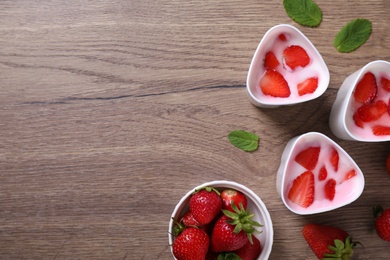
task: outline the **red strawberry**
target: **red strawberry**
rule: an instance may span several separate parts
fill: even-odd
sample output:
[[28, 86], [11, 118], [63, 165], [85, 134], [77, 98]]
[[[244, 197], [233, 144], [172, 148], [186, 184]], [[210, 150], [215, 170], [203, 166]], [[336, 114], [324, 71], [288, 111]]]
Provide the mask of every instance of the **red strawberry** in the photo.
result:
[[390, 98], [388, 102], [388, 107], [387, 111], [390, 116]]
[[254, 260], [258, 258], [262, 250], [260, 241], [254, 236], [252, 236], [253, 244], [248, 241], [244, 246], [237, 250], [233, 252], [241, 258], [241, 260]]
[[376, 125], [372, 127], [373, 134], [377, 136], [390, 135], [390, 126]]
[[339, 160], [339, 156], [338, 151], [334, 148], [332, 148], [330, 159], [331, 165], [332, 165], [335, 172], [339, 171], [338, 170]]
[[252, 220], [253, 214], [251, 215], [248, 209], [246, 210], [241, 206], [239, 210], [234, 204], [232, 206], [235, 212], [232, 212], [227, 210], [223, 210], [224, 215], [221, 216], [217, 221], [214, 226], [211, 237], [211, 250], [214, 252], [221, 252], [234, 251], [242, 247], [249, 241], [253, 244], [253, 238], [252, 234], [258, 231], [254, 228], [263, 226], [257, 222]]
[[365, 127], [364, 126], [364, 122], [360, 119], [358, 111], [356, 111], [353, 116], [353, 119], [355, 123], [355, 125], [361, 128]]
[[373, 103], [368, 104], [361, 106], [358, 110], [358, 114], [360, 119], [364, 122], [371, 122], [379, 119], [382, 115], [386, 113], [387, 109], [388, 108], [386, 103], [382, 100], [378, 100]]
[[386, 170], [389, 175], [390, 175], [390, 153], [389, 153], [386, 159]]
[[270, 51], [266, 53], [264, 61], [264, 67], [267, 69], [276, 69], [276, 67], [280, 64], [276, 57], [272, 51]]
[[172, 247], [173, 245], [173, 254], [177, 260], [198, 259], [200, 260], [205, 259], [209, 246], [210, 240], [208, 236], [205, 231], [199, 228], [189, 227], [184, 230], [174, 241]]
[[314, 200], [314, 174], [310, 171], [306, 171], [297, 177], [293, 182], [293, 184], [290, 190], [289, 189], [288, 197], [291, 201], [305, 208], [309, 207], [313, 202]]
[[293, 70], [297, 67], [303, 67], [307, 66], [310, 62], [310, 58], [305, 50], [305, 49], [298, 45], [292, 45], [288, 47], [283, 51], [283, 55], [284, 61], [287, 66]]
[[346, 173], [342, 181], [343, 182], [348, 180], [356, 176], [357, 174], [355, 170], [353, 169], [352, 169]]
[[289, 97], [291, 93], [287, 82], [282, 75], [278, 72], [274, 70], [267, 70], [261, 78], [259, 84], [261, 91], [265, 94], [263, 95], [267, 95], [275, 97], [280, 97], [282, 98]]
[[318, 179], [321, 181], [325, 180], [327, 177], [327, 171], [325, 166], [321, 167], [321, 168], [319, 172]]
[[282, 34], [279, 34], [278, 38], [282, 41], [287, 41], [287, 38], [285, 34], [281, 33]]
[[380, 80], [381, 85], [385, 90], [390, 92], [390, 79], [383, 76], [382, 76]]
[[318, 87], [318, 78], [316, 77], [311, 77], [302, 82], [297, 85], [299, 97], [304, 95], [313, 93]]
[[376, 231], [379, 237], [384, 240], [386, 241], [390, 241], [390, 208], [384, 210], [382, 206], [374, 206], [373, 211], [375, 219], [375, 225]]
[[308, 224], [303, 227], [302, 233], [305, 239], [318, 259], [328, 258], [332, 258], [331, 256], [338, 259], [351, 259], [349, 258], [353, 253], [353, 248], [356, 244], [351, 242], [350, 238], [347, 232], [339, 228], [331, 226], [315, 224]]
[[336, 192], [336, 181], [333, 179], [329, 179], [326, 183], [324, 187], [325, 195], [325, 197], [331, 201], [333, 200]]
[[191, 211], [189, 211], [181, 218], [180, 223], [182, 223], [186, 226], [189, 226], [200, 227], [203, 225], [195, 219]]
[[190, 206], [190, 210], [197, 221], [203, 225], [210, 223], [220, 212], [222, 207], [222, 200], [219, 191], [213, 188], [209, 187], [205, 187], [198, 190], [191, 196], [189, 204]]
[[235, 226], [229, 223], [230, 218], [226, 215], [222, 215], [218, 220], [214, 226], [211, 238], [212, 251], [217, 252], [229, 251], [233, 251], [238, 249], [245, 245], [249, 241], [247, 234], [242, 230], [237, 234], [234, 232]]
[[297, 162], [308, 170], [312, 170], [316, 167], [318, 160], [320, 152], [320, 147], [308, 147], [308, 148], [299, 152], [295, 158], [296, 163]]
[[356, 85], [356, 87], [353, 94], [356, 101], [357, 101], [364, 104], [368, 104], [376, 97], [377, 93], [377, 88], [376, 79], [374, 74], [370, 72], [367, 72], [363, 77]]
[[240, 202], [245, 210], [247, 207], [247, 200], [246, 196], [242, 193], [236, 190], [232, 189], [225, 189], [221, 192], [222, 204], [222, 209], [228, 210], [232, 212], [235, 212], [232, 207], [232, 203], [233, 203], [238, 207], [240, 207]]

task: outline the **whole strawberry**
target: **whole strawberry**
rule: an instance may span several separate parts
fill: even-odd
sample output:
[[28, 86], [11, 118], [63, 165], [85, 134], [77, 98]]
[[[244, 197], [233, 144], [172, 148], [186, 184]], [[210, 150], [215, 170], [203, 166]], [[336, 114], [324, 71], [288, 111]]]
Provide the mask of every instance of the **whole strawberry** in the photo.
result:
[[257, 259], [261, 252], [261, 244], [259, 240], [254, 236], [252, 236], [253, 244], [248, 241], [244, 246], [237, 250], [232, 253], [234, 253], [242, 259], [240, 260], [253, 260]]
[[213, 188], [209, 187], [205, 187], [198, 190], [191, 196], [189, 204], [190, 206], [190, 210], [197, 221], [203, 225], [210, 223], [220, 212], [222, 207], [222, 200], [219, 191]]
[[231, 205], [232, 205], [233, 201], [235, 205], [238, 206], [239, 206], [241, 202], [245, 210], [247, 207], [247, 199], [245, 195], [239, 191], [233, 189], [227, 188], [229, 189], [225, 189], [221, 192], [222, 204], [222, 209], [225, 209], [234, 212], [234, 211]]
[[172, 247], [173, 245], [173, 254], [177, 260], [205, 260], [209, 246], [210, 240], [208, 236], [204, 230], [194, 227], [189, 227], [183, 230], [174, 241]]
[[181, 218], [180, 222], [184, 224], [185, 226], [202, 227], [202, 224], [197, 221], [194, 217], [191, 211], [189, 211]]
[[345, 260], [350, 259], [353, 253], [353, 248], [356, 244], [351, 242], [351, 239], [347, 232], [339, 228], [331, 226], [314, 224], [308, 224], [303, 227], [302, 233], [305, 239], [318, 259], [327, 258], [334, 258], [341, 259]]
[[233, 202], [232, 207], [235, 212], [232, 212], [228, 210], [223, 210], [224, 215], [221, 216], [216, 222], [212, 231], [211, 240], [211, 250], [214, 252], [221, 252], [234, 251], [242, 247], [249, 241], [253, 244], [252, 233], [258, 232], [254, 227], [261, 227], [262, 225], [252, 220], [253, 214], [249, 214], [249, 209], [245, 210], [242, 205], [239, 210]]
[[390, 241], [390, 208], [384, 210], [382, 206], [374, 206], [373, 210], [375, 219], [375, 225], [376, 231], [379, 237], [384, 240], [386, 241]]

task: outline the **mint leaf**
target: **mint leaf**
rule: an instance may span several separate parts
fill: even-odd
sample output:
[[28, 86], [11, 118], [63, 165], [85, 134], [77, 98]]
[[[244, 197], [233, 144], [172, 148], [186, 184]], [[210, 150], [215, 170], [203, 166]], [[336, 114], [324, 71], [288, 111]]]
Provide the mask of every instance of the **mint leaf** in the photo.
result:
[[248, 152], [257, 150], [258, 146], [259, 138], [258, 136], [252, 133], [244, 131], [245, 130], [234, 130], [236, 131], [232, 131], [228, 134], [228, 138], [231, 144], [238, 148]]
[[355, 19], [350, 22], [341, 29], [336, 36], [333, 43], [335, 48], [340, 52], [343, 53], [351, 52], [355, 50], [362, 45], [367, 41], [370, 35], [372, 30], [372, 26], [370, 21], [366, 19]]
[[321, 23], [322, 19], [322, 12], [318, 5], [312, 0], [283, 0], [283, 4], [286, 12], [289, 17], [299, 24], [304, 26], [313, 27], [317, 27]]

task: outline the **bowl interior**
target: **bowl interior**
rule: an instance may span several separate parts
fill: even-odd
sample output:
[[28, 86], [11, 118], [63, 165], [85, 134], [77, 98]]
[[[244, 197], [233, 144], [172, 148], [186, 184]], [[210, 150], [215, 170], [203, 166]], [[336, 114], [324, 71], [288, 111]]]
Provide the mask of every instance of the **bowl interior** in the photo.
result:
[[[328, 69], [321, 55], [307, 37], [295, 27], [287, 24], [280, 24], [269, 29], [264, 36], [258, 46], [252, 59], [249, 69], [247, 79], [247, 89], [252, 103], [258, 106], [269, 106], [288, 105], [302, 102], [314, 99], [323, 94], [328, 87], [330, 78]], [[290, 85], [291, 93], [290, 97], [286, 98], [277, 98], [268, 96], [263, 94], [259, 87], [259, 83], [260, 79], [266, 70], [263, 63], [264, 59], [266, 53], [272, 50], [277, 58], [282, 64], [282, 54], [284, 49], [291, 45], [301, 45], [307, 52], [312, 61], [309, 65], [303, 68], [297, 68], [292, 72], [280, 65], [277, 70], [281, 72]], [[318, 77], [318, 88], [314, 93], [301, 96], [298, 95], [296, 85], [310, 77]], [[280, 41], [278, 36], [282, 34], [288, 35], [286, 42]]]
[[[310, 132], [293, 139], [286, 147], [282, 157], [281, 164], [278, 173], [280, 176], [277, 181], [278, 190], [282, 200], [288, 209], [297, 214], [304, 215], [319, 213], [329, 211], [351, 203], [357, 199], [363, 191], [364, 187], [364, 176], [360, 169], [351, 157], [335, 142], [323, 134], [314, 132]], [[305, 208], [291, 201], [288, 196], [290, 190], [296, 178], [308, 170], [295, 160], [296, 156], [301, 152], [310, 147], [320, 147], [319, 157], [314, 169], [310, 170], [314, 176], [315, 193], [314, 198], [314, 202], [309, 206]], [[336, 192], [333, 200], [327, 199], [324, 192], [326, 183], [330, 179], [336, 180]], [[334, 148], [339, 157], [338, 168], [335, 171], [329, 158]], [[319, 180], [319, 173], [324, 166], [327, 171], [327, 176], [325, 180]], [[353, 177], [347, 173], [354, 173]]]
[[266, 207], [259, 197], [252, 191], [246, 187], [240, 184], [234, 182], [228, 181], [213, 181], [198, 186], [192, 190], [187, 193], [179, 202], [176, 206], [172, 214], [171, 219], [169, 223], [169, 230], [168, 234], [169, 238], [169, 244], [171, 245], [175, 238], [171, 235], [175, 222], [173, 219], [177, 220], [185, 214], [189, 209], [189, 202], [191, 195], [195, 190], [206, 186], [213, 187], [221, 191], [225, 188], [230, 188], [235, 189], [241, 192], [246, 195], [248, 203], [247, 207], [254, 215], [253, 220], [257, 221], [263, 225], [263, 227], [257, 229], [263, 232], [254, 235], [260, 240], [262, 247], [262, 251], [258, 259], [268, 259], [271, 252], [273, 241], [273, 228], [271, 219]]

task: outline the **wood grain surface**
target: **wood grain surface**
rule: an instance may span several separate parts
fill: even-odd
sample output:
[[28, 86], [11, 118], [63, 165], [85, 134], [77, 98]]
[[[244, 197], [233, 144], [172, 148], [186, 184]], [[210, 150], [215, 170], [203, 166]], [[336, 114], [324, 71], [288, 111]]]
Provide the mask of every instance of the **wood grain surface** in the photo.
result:
[[[361, 143], [341, 140], [334, 136], [328, 126], [329, 113], [340, 85], [347, 76], [371, 61], [379, 59], [390, 61], [390, 0], [316, 1], [323, 12], [323, 21], [318, 28], [301, 27], [288, 17], [281, 1], [235, 0], [109, 1], [65, 0], [1, 0], [0, 5], [0, 259], [172, 259], [168, 242], [168, 222], [176, 203], [192, 188], [208, 181], [224, 179], [239, 182], [257, 193], [269, 209], [275, 234], [271, 259], [316, 259], [301, 235], [303, 225], [310, 222], [335, 225], [345, 229], [364, 245], [356, 247], [354, 259], [390, 259], [390, 244], [379, 239], [373, 229], [372, 206], [377, 203], [390, 208], [390, 178], [385, 169], [385, 159], [390, 150], [389, 143]], [[365, 175], [366, 185], [362, 196], [352, 204], [331, 212], [299, 217], [284, 206], [276, 191], [276, 173], [284, 147], [291, 138], [309, 131], [316, 131], [326, 134], [346, 150], [359, 165]], [[250, 104], [245, 88], [246, 76], [252, 56], [262, 37], [269, 28], [281, 23], [293, 24], [310, 39], [322, 55], [331, 73], [330, 87], [320, 98], [298, 105], [273, 109], [261, 109]], [[355, 18], [366, 18], [372, 21], [373, 31], [368, 41], [356, 51], [346, 54], [339, 53], [332, 45], [334, 36], [346, 23]], [[227, 134], [234, 129], [243, 129], [260, 135], [260, 148], [252, 153], [245, 153], [228, 143]]]

